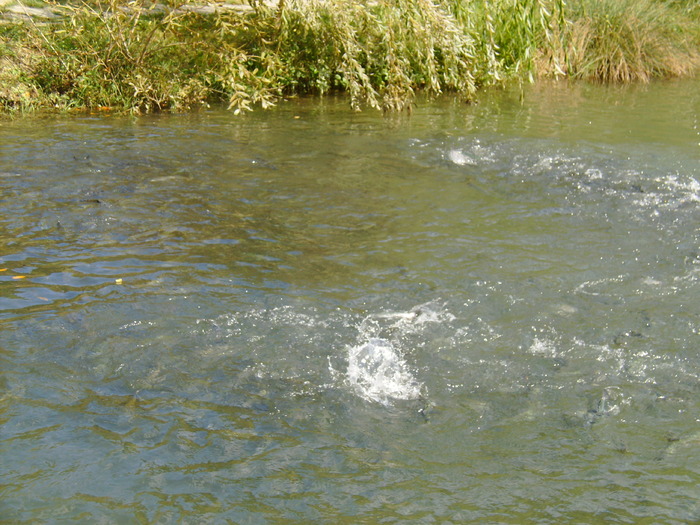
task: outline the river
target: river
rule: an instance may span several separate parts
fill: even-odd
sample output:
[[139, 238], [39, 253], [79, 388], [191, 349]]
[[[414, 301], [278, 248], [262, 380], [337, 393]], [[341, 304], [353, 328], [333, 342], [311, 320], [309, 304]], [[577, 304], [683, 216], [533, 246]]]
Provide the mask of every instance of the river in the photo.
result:
[[418, 102], [411, 115], [385, 116], [373, 111], [351, 112], [345, 98], [293, 98], [272, 109], [238, 116], [216, 109], [188, 114], [132, 117], [81, 115], [4, 121], [0, 131], [0, 523], [687, 523], [700, 520], [700, 83], [692, 80], [625, 87], [547, 84], [484, 92], [472, 106], [449, 98]]

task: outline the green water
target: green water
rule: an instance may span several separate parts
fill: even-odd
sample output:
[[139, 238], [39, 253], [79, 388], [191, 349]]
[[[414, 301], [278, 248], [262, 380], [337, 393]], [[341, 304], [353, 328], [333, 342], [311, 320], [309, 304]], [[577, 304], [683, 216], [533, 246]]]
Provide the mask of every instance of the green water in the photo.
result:
[[385, 117], [374, 112], [352, 113], [343, 99], [289, 100], [271, 111], [236, 116], [220, 110], [185, 115], [127, 118], [83, 116], [3, 122], [0, 128], [0, 353], [0, 523], [688, 523], [700, 520], [700, 95], [698, 80], [622, 88], [546, 85], [486, 93], [471, 107], [449, 99], [419, 103], [411, 116]]

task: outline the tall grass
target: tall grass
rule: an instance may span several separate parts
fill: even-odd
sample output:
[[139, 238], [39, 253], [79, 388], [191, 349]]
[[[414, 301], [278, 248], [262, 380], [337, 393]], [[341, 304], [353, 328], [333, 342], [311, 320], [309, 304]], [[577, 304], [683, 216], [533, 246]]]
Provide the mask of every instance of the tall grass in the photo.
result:
[[475, 94], [476, 84], [472, 73], [475, 59], [475, 49], [472, 37], [464, 33], [453, 16], [428, 0], [392, 0], [374, 4], [333, 0], [289, 0], [281, 14], [275, 48], [286, 67], [284, 89], [325, 92], [336, 87], [346, 90], [354, 107], [365, 104], [386, 110], [399, 110], [408, 106], [417, 88], [432, 94], [438, 94], [445, 90], [461, 93], [468, 98]]
[[231, 41], [229, 29], [220, 18], [202, 16], [188, 10], [188, 3], [169, 4], [164, 7], [148, 2], [130, 2], [125, 4], [116, 0], [64, 7], [68, 15], [62, 23], [49, 26], [33, 26], [31, 33], [36, 43], [33, 65], [27, 73], [28, 79], [42, 92], [48, 94], [56, 105], [96, 107], [104, 106], [124, 108], [137, 112], [187, 108], [225, 97], [235, 98], [238, 107], [248, 108], [255, 102], [265, 103], [273, 98], [265, 78], [265, 71], [258, 73], [252, 62], [263, 63], [265, 58], [249, 56]]
[[612, 82], [623, 82], [689, 74], [697, 70], [699, 37], [698, 0], [555, 0], [280, 0], [275, 6], [259, 0], [250, 0], [250, 13], [219, 9], [215, 14], [199, 14], [194, 0], [168, 0], [158, 5], [149, 0], [89, 0], [53, 6], [65, 15], [59, 22], [47, 24], [21, 23], [0, 25], [0, 107], [21, 108], [30, 106], [83, 107], [109, 107], [137, 112], [187, 108], [225, 101], [234, 112], [273, 105], [280, 96], [299, 93], [324, 93], [334, 90], [347, 91], [352, 107], [368, 106], [391, 111], [409, 109], [418, 89], [432, 95], [451, 91], [471, 100], [479, 86], [541, 76], [565, 76]]
[[[533, 80], [541, 71], [564, 73], [558, 61], [561, 57], [561, 33], [566, 27], [565, 13], [566, 5], [563, 0], [451, 0], [448, 4], [449, 9], [458, 17], [466, 31], [473, 33], [478, 43], [481, 76], [485, 82], [499, 82], [505, 79], [514, 77], [524, 77]], [[546, 51], [550, 54], [548, 60], [543, 60], [541, 54]]]
[[692, 22], [694, 14], [698, 14], [697, 1], [693, 9], [690, 2], [671, 3], [657, 0], [584, 0], [574, 5], [571, 15], [574, 21], [570, 30], [572, 43], [569, 52], [573, 76], [608, 82], [648, 81], [653, 78], [683, 76], [692, 73], [698, 66], [697, 18]]

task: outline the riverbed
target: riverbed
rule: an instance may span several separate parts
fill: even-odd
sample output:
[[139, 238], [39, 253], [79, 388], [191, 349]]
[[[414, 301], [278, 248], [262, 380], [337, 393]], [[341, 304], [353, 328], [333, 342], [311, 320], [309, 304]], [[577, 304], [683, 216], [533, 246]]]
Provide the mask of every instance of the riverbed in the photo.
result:
[[0, 515], [2, 523], [687, 523], [699, 520], [700, 440], [700, 83], [693, 80], [624, 87], [548, 84], [487, 91], [471, 106], [450, 98], [419, 100], [410, 116], [351, 111], [344, 97], [290, 99], [269, 110], [240, 115], [216, 109], [187, 114], [132, 117], [86, 115], [10, 120], [0, 125]]

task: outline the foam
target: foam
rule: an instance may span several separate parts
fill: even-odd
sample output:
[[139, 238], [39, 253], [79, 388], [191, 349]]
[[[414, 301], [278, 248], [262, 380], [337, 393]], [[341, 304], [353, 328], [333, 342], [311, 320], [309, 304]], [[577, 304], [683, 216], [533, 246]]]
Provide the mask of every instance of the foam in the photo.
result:
[[357, 344], [347, 348], [347, 370], [345, 374], [345, 381], [359, 396], [367, 400], [389, 405], [395, 400], [406, 400], [417, 399], [423, 395], [424, 386], [414, 375], [405, 357], [407, 349], [402, 347], [407, 335], [418, 336], [419, 340], [426, 336], [426, 331], [430, 325], [440, 325], [454, 320], [454, 316], [431, 301], [406, 311], [390, 311], [371, 314], [365, 317], [358, 326], [359, 335]]
[[367, 400], [389, 405], [392, 400], [407, 400], [420, 398], [421, 393], [421, 385], [410, 371], [408, 365], [399, 352], [390, 341], [379, 338], [373, 338], [363, 343], [348, 349], [348, 358], [347, 381], [359, 396]]

